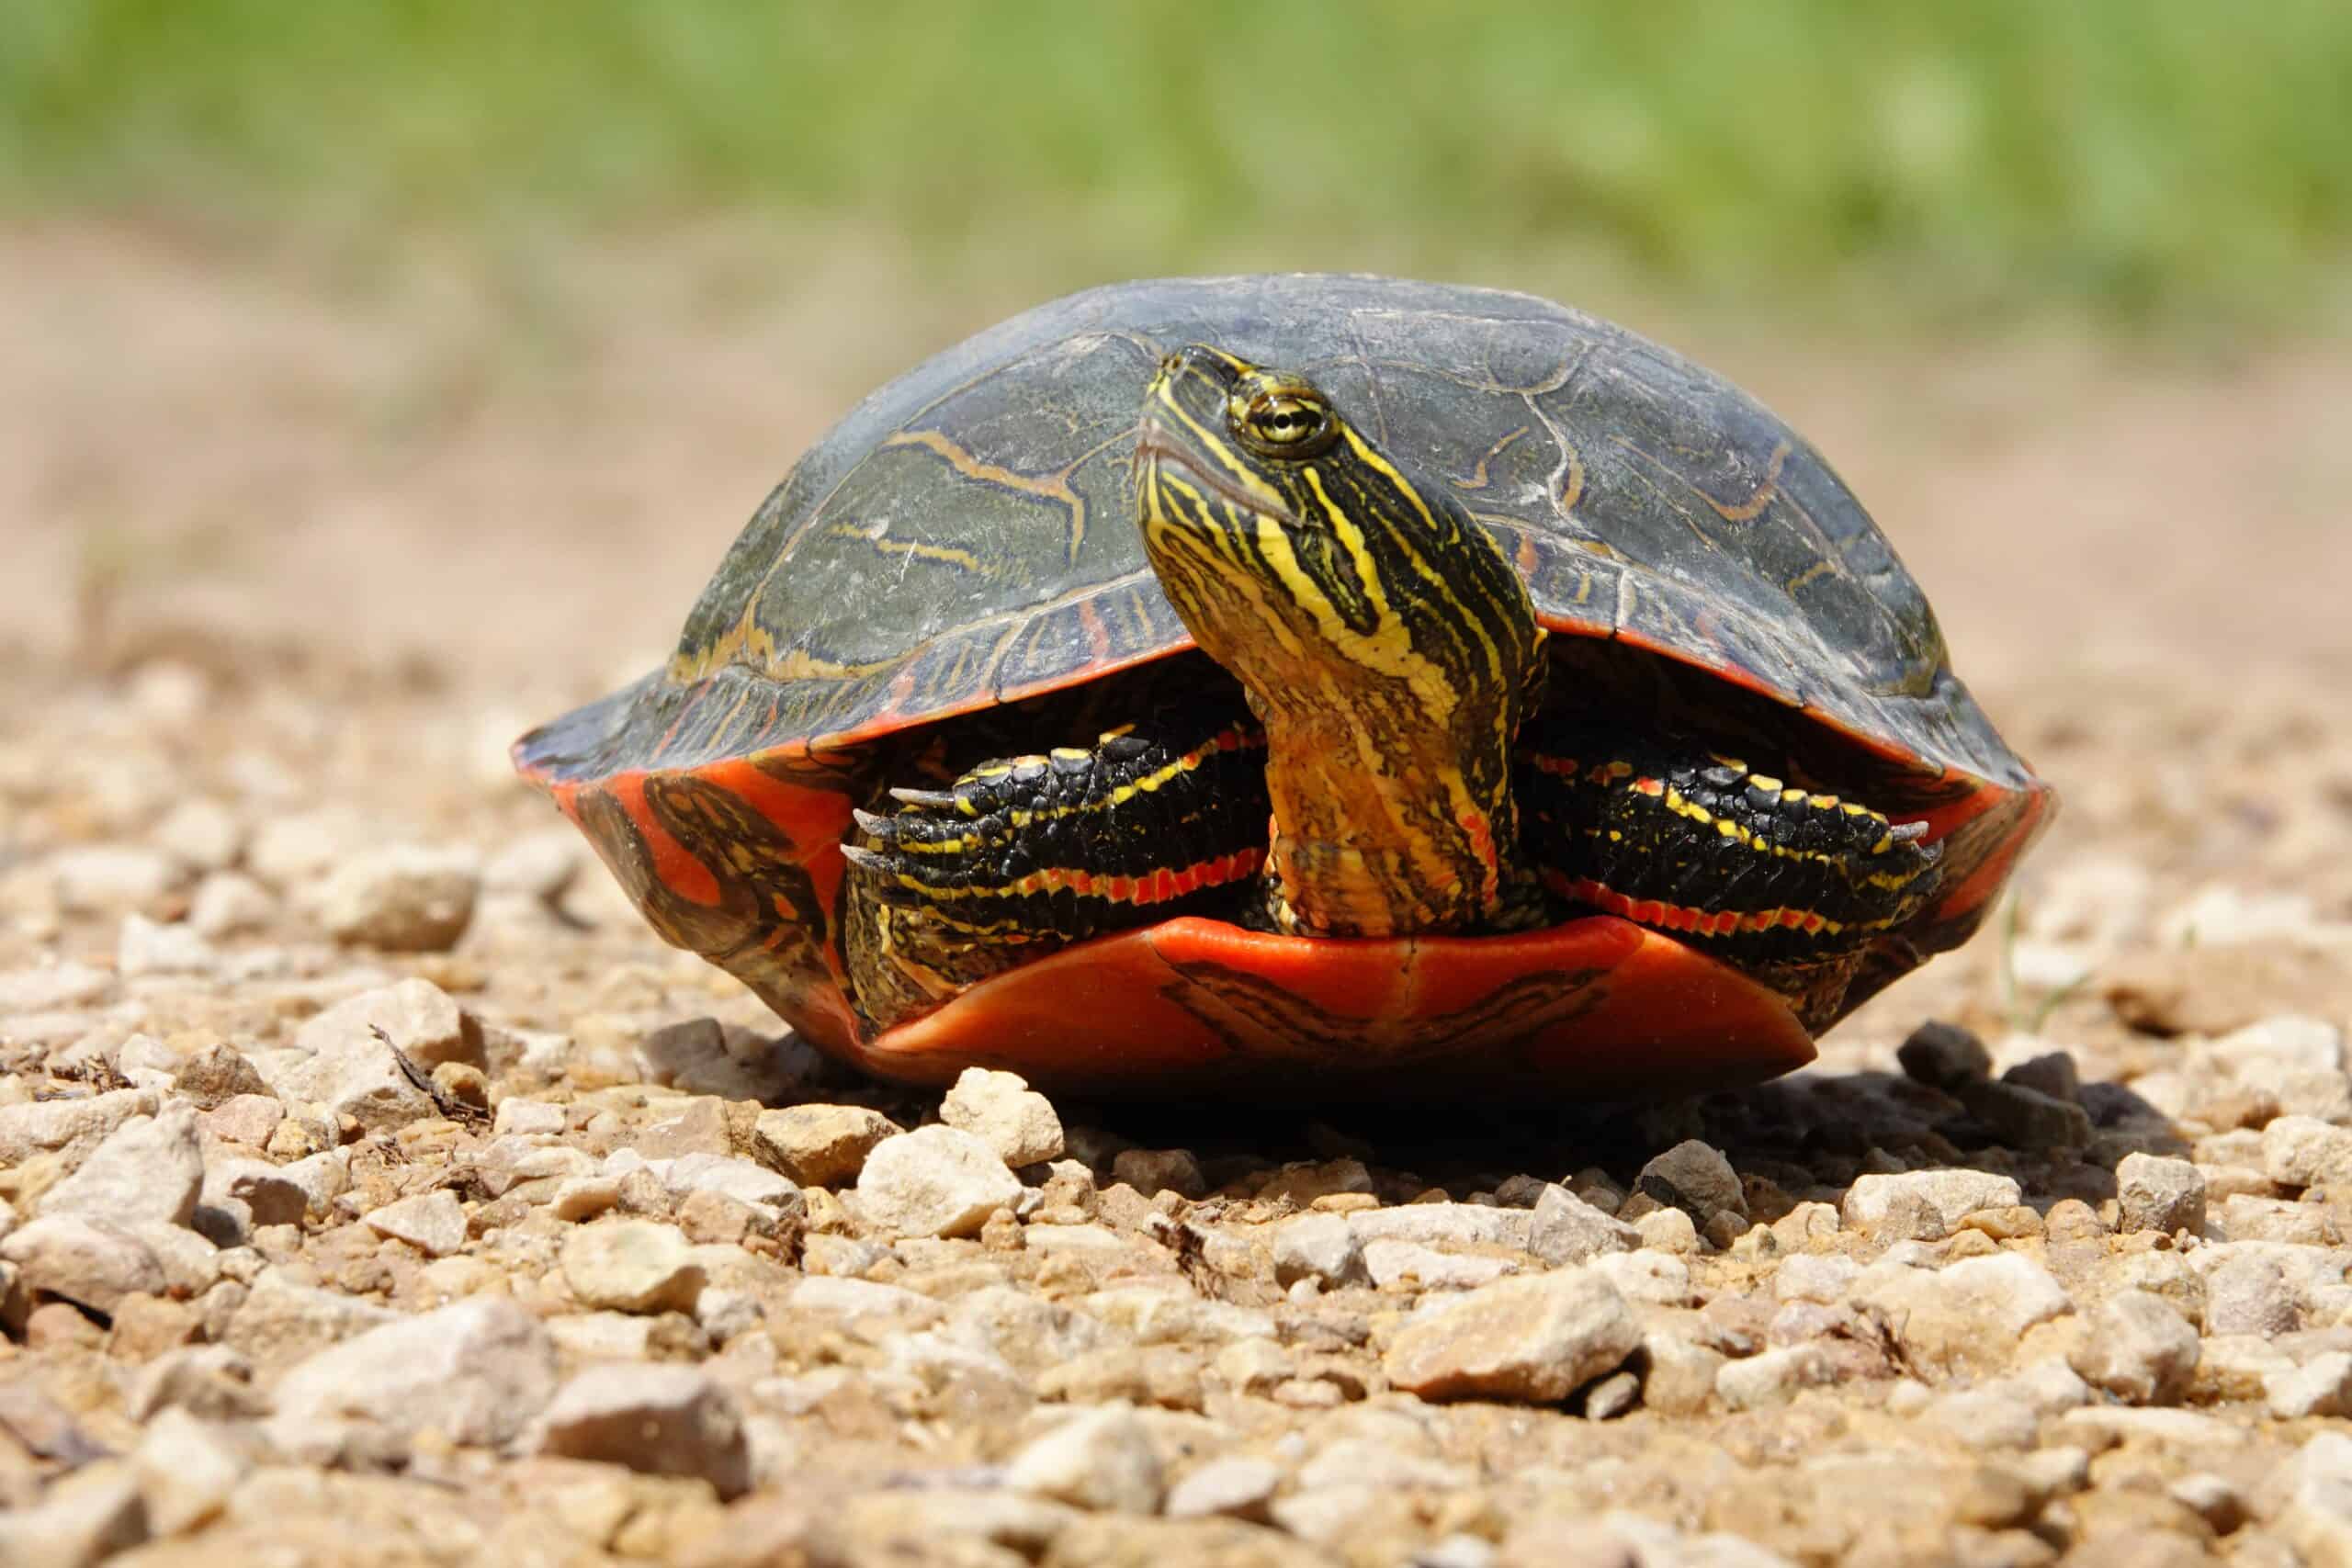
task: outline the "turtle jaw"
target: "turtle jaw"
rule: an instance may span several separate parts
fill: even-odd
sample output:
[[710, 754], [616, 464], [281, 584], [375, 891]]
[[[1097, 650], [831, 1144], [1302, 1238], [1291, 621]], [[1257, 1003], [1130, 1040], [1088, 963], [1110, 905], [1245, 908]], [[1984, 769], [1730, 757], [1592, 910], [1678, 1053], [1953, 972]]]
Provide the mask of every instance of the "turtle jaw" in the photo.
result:
[[1310, 936], [1381, 937], [1510, 929], [1537, 913], [1532, 880], [1521, 864], [1510, 760], [1543, 641], [1523, 581], [1489, 538], [1439, 491], [1418, 484], [1356, 434], [1305, 380], [1261, 370], [1210, 348], [1170, 356], [1147, 396], [1136, 456], [1137, 515], [1148, 554], [1171, 603], [1200, 647], [1240, 681], [1268, 735], [1267, 784], [1273, 810], [1265, 910], [1276, 931]]

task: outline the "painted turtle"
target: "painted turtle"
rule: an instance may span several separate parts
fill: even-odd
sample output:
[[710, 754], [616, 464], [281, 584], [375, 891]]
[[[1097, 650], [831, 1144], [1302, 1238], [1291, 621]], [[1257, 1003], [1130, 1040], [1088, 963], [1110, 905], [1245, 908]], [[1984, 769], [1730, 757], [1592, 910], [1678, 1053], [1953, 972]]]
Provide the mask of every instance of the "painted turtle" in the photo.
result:
[[978, 1061], [1089, 1091], [1283, 1086], [1316, 1095], [1542, 1089], [1582, 1097], [1752, 1081], [1810, 1060], [1812, 1036], [1891, 979], [1972, 933], [2052, 803], [1952, 673], [1933, 613], [1878, 529], [1814, 448], [1733, 387], [1631, 333], [1529, 296], [1366, 276], [1292, 276], [1141, 282], [1093, 289], [1029, 311], [940, 355], [871, 395], [800, 461], [737, 538], [662, 669], [522, 739], [515, 760], [585, 833], [661, 936], [729, 970], [816, 1044], [890, 1077], [938, 1081]]

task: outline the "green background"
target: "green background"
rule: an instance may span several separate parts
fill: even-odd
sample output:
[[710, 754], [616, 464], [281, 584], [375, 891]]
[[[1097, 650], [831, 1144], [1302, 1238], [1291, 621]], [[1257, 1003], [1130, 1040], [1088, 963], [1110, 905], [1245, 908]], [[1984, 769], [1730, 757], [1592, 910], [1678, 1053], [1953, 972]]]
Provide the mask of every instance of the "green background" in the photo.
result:
[[2335, 305], [2352, 220], [2352, 6], [2342, 0], [2010, 0], [1439, 5], [1405, 3], [922, 4], [875, 0], [781, 6], [699, 0], [12, 0], [0, 6], [0, 199], [20, 215], [100, 209], [198, 219], [232, 233], [305, 232], [364, 248], [424, 235], [495, 249], [511, 235], [634, 231], [716, 213], [753, 217], [828, 244], [901, 245], [920, 269], [1016, 265], [1045, 292], [1097, 276], [1230, 266], [1363, 265], [1555, 287], [1602, 272], [1686, 299], [1806, 312], [1858, 306], [1934, 318], [2055, 309], [2133, 322], [2196, 315], [2297, 324]]

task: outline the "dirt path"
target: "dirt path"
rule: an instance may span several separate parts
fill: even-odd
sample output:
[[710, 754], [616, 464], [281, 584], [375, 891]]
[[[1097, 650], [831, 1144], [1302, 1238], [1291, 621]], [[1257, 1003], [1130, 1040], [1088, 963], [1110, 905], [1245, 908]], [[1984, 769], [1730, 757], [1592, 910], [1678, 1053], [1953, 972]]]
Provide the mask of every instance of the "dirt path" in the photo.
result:
[[78, 1562], [144, 1540], [142, 1562], [248, 1561], [265, 1540], [334, 1560], [1292, 1563], [2337, 1562], [2352, 1552], [2352, 1096], [2341, 1032], [2352, 1016], [2352, 347], [2290, 345], [2202, 362], [2052, 341], [1918, 348], [1787, 343], [1644, 322], [1753, 389], [1833, 455], [1937, 600], [1963, 674], [2067, 798], [2016, 922], [1879, 998], [1826, 1043], [1822, 1067], [1745, 1099], [1659, 1111], [1631, 1129], [1172, 1124], [977, 1086], [953, 1106], [855, 1083], [774, 1042], [772, 1019], [728, 979], [659, 945], [502, 760], [520, 728], [650, 665], [748, 510], [850, 397], [972, 321], [874, 307], [885, 285], [826, 277], [780, 300], [639, 262], [504, 296], [411, 281], [391, 299], [119, 232], [0, 234], [0, 1547]]

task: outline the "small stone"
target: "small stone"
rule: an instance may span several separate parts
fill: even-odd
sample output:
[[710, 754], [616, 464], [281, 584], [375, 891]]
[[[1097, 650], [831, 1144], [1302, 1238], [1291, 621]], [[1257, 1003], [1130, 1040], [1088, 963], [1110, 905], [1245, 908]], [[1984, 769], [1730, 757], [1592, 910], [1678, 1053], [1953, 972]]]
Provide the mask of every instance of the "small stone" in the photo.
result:
[[141, 1117], [125, 1123], [96, 1147], [80, 1166], [42, 1197], [42, 1214], [80, 1214], [124, 1224], [145, 1221], [185, 1226], [193, 1217], [205, 1175], [194, 1105], [176, 1100], [153, 1117]]
[[1268, 1506], [1284, 1478], [1281, 1468], [1264, 1460], [1236, 1456], [1213, 1460], [1195, 1468], [1168, 1491], [1164, 1512], [1172, 1518], [1222, 1516], [1264, 1522]]
[[2088, 1113], [2081, 1105], [2047, 1095], [2016, 1082], [2005, 1080], [1970, 1080], [1951, 1091], [1969, 1112], [2015, 1147], [2026, 1149], [2079, 1148], [2090, 1143], [2092, 1129]]
[[673, 1193], [707, 1192], [718, 1194], [764, 1211], [773, 1216], [799, 1215], [806, 1207], [800, 1190], [787, 1179], [753, 1161], [727, 1156], [700, 1153], [680, 1156], [673, 1161], [663, 1181]]
[[2120, 1228], [2128, 1232], [2202, 1235], [2206, 1217], [2206, 1179], [2193, 1162], [2136, 1152], [2124, 1156], [2116, 1167]]
[[1603, 1377], [1588, 1389], [1583, 1403], [1583, 1414], [1586, 1419], [1597, 1421], [1611, 1419], [1631, 1410], [1639, 1401], [1641, 1391], [1641, 1378], [1631, 1371], [1622, 1371]]
[[609, 1177], [593, 1176], [561, 1180], [547, 1201], [548, 1212], [560, 1221], [575, 1223], [594, 1218], [618, 1207], [621, 1198], [620, 1182]]
[[119, 931], [117, 945], [117, 971], [127, 978], [157, 976], [208, 975], [218, 966], [218, 955], [200, 934], [184, 924], [168, 924], [134, 913], [125, 916]]
[[1698, 1233], [1690, 1216], [1679, 1208], [1663, 1208], [1643, 1214], [1634, 1222], [1633, 1227], [1640, 1238], [1643, 1249], [1681, 1256], [1695, 1254], [1699, 1248]]
[[267, 1097], [268, 1087], [260, 1072], [244, 1054], [225, 1043], [214, 1042], [195, 1051], [176, 1063], [173, 1071], [174, 1088], [206, 1111], [215, 1111], [234, 1099]]
[[431, 1427], [454, 1444], [500, 1447], [516, 1439], [556, 1392], [556, 1348], [537, 1319], [508, 1299], [485, 1294], [386, 1325], [313, 1355], [293, 1369], [277, 1387], [275, 1428], [280, 1446], [297, 1453], [312, 1450], [318, 1437], [346, 1418], [369, 1422], [405, 1438]]
[[2206, 1272], [2205, 1327], [2211, 1335], [2248, 1335], [2271, 1337], [2301, 1327], [2301, 1308], [2278, 1258], [2263, 1252], [2235, 1247]]
[[202, 1322], [195, 1306], [187, 1303], [141, 1293], [122, 1297], [114, 1311], [107, 1345], [109, 1355], [121, 1361], [142, 1362], [171, 1349], [195, 1342], [202, 1331]]
[[33, 1506], [0, 1512], [0, 1562], [33, 1568], [92, 1568], [147, 1541], [151, 1527], [135, 1467], [120, 1461], [99, 1460], [55, 1481]]
[[1113, 1180], [1125, 1183], [1148, 1198], [1163, 1191], [1172, 1191], [1187, 1199], [1198, 1199], [1207, 1189], [1197, 1157], [1188, 1149], [1124, 1149], [1113, 1157]]
[[123, 1409], [133, 1420], [149, 1421], [166, 1409], [181, 1409], [208, 1421], [248, 1420], [266, 1413], [268, 1401], [251, 1384], [251, 1364], [242, 1353], [225, 1345], [205, 1344], [164, 1352], [140, 1369], [126, 1389]]
[[1553, 1404], [1592, 1379], [1615, 1370], [1640, 1343], [1641, 1335], [1629, 1308], [1617, 1288], [1589, 1270], [1565, 1270], [1500, 1280], [1418, 1314], [1396, 1335], [1383, 1360], [1391, 1384], [1426, 1398], [1486, 1397]]
[[1835, 1365], [1818, 1344], [1802, 1344], [1766, 1350], [1755, 1356], [1724, 1363], [1716, 1375], [1715, 1391], [1726, 1407], [1736, 1411], [1757, 1409], [1785, 1402], [1802, 1388], [1819, 1386], [1835, 1380]]
[[1636, 1190], [1688, 1213], [1696, 1225], [1703, 1225], [1719, 1213], [1729, 1213], [1744, 1224], [1748, 1218], [1743, 1188], [1736, 1173], [1722, 1153], [1701, 1140], [1690, 1139], [1664, 1151], [1644, 1166], [1636, 1179]]
[[201, 879], [191, 897], [186, 922], [189, 929], [205, 939], [217, 940], [266, 928], [277, 915], [277, 902], [266, 887], [249, 876], [232, 871], [219, 871]]
[[868, 1154], [855, 1188], [858, 1212], [875, 1226], [895, 1235], [951, 1237], [975, 1235], [994, 1211], [1017, 1203], [1023, 1189], [992, 1145], [970, 1132], [935, 1124], [884, 1140]]
[[2252, 1516], [2246, 1498], [2238, 1487], [2225, 1478], [2209, 1472], [2196, 1472], [2178, 1479], [2166, 1489], [2169, 1495], [2202, 1518], [2218, 1534], [2228, 1534], [2241, 1529]]
[[832, 1188], [856, 1179], [871, 1150], [886, 1139], [899, 1135], [901, 1129], [880, 1112], [854, 1105], [806, 1104], [761, 1112], [754, 1125], [753, 1146], [761, 1160], [802, 1185]]
[[1312, 1206], [1319, 1198], [1340, 1193], [1374, 1193], [1374, 1188], [1371, 1174], [1362, 1159], [1351, 1156], [1313, 1163], [1301, 1163], [1286, 1166], [1263, 1183], [1258, 1196], [1270, 1202], [1285, 1199], [1301, 1207]]
[[276, 1369], [309, 1358], [332, 1346], [403, 1319], [390, 1310], [368, 1301], [294, 1280], [282, 1269], [271, 1268], [259, 1274], [228, 1322], [226, 1344], [264, 1369]]
[[1578, 1265], [1600, 1255], [1632, 1251], [1642, 1243], [1639, 1231], [1555, 1184], [1547, 1184], [1533, 1204], [1529, 1225], [1527, 1250], [1539, 1259], [1555, 1267]]
[[249, 1454], [220, 1428], [179, 1408], [163, 1410], [147, 1426], [133, 1457], [153, 1534], [165, 1538], [188, 1533], [219, 1515], [254, 1464]]
[[315, 1053], [331, 1049], [355, 1037], [370, 1038], [379, 1029], [391, 1045], [428, 1071], [447, 1062], [465, 1062], [479, 1066], [486, 1065], [480, 1027], [447, 993], [426, 978], [413, 977], [349, 997], [303, 1023], [292, 1042], [297, 1050]]
[[456, 944], [471, 918], [480, 886], [479, 869], [470, 852], [413, 845], [390, 845], [361, 852], [345, 860], [331, 875], [320, 895], [319, 917], [326, 931], [339, 941], [394, 952], [444, 952]]
[[740, 1415], [727, 1391], [700, 1369], [678, 1365], [615, 1364], [588, 1368], [564, 1384], [546, 1409], [537, 1443], [538, 1452], [624, 1466], [641, 1473], [695, 1477], [708, 1482], [722, 1499], [732, 1499], [751, 1488], [751, 1455]]
[[2047, 1239], [2053, 1243], [2082, 1242], [2104, 1244], [2111, 1231], [2097, 1210], [2079, 1199], [2066, 1197], [2052, 1204], [2044, 1219], [2044, 1230]]
[[1630, 1301], [1640, 1301], [1664, 1305], [1689, 1305], [1692, 1301], [1691, 1274], [1680, 1257], [1646, 1247], [1631, 1253], [1600, 1255], [1584, 1268], [1608, 1280]]
[[2134, 1404], [2177, 1404], [2187, 1392], [2199, 1360], [2199, 1344], [2196, 1331], [2168, 1303], [2143, 1291], [2124, 1291], [2104, 1302], [2088, 1315], [2086, 1332], [2068, 1359], [2072, 1369], [2090, 1383]]
[[560, 1135], [566, 1128], [568, 1112], [563, 1105], [510, 1095], [498, 1102], [494, 1112], [493, 1132], [496, 1135], [539, 1136]]
[[206, 1208], [223, 1208], [233, 1202], [243, 1205], [253, 1226], [300, 1225], [311, 1205], [307, 1190], [282, 1168], [260, 1159], [230, 1156], [216, 1158], [206, 1172], [198, 1201]]
[[1989, 1078], [1992, 1066], [1990, 1055], [1977, 1035], [1958, 1025], [1933, 1020], [1917, 1026], [1897, 1049], [1897, 1060], [1905, 1074], [1915, 1081], [1949, 1091], [1966, 1082]]
[[1214, 1372], [1235, 1391], [1247, 1393], [1262, 1393], [1294, 1376], [1295, 1369], [1293, 1359], [1275, 1341], [1263, 1338], [1247, 1338], [1229, 1344], [1218, 1352], [1212, 1364]]
[[1148, 1427], [1135, 1411], [1122, 1404], [1085, 1410], [1019, 1450], [1008, 1466], [1004, 1478], [1011, 1488], [1091, 1510], [1148, 1515], [1158, 1511], [1165, 1491], [1163, 1465]]
[[1146, 1347], [1109, 1346], [1046, 1370], [1035, 1383], [1039, 1398], [1074, 1404], [1097, 1404], [1115, 1401], [1175, 1409], [1200, 1410], [1203, 1401], [1199, 1370], [1193, 1357], [1176, 1347], [1164, 1345]]
[[1665, 1416], [1691, 1415], [1705, 1407], [1713, 1396], [1717, 1378], [1727, 1357], [1677, 1332], [1657, 1329], [1645, 1335], [1644, 1347], [1648, 1363], [1643, 1388], [1643, 1402], [1649, 1409]]
[[2062, 1050], [2041, 1054], [2017, 1063], [2001, 1075], [2003, 1081], [2062, 1101], [2075, 1101], [2080, 1093], [2081, 1086], [2078, 1066], [2071, 1053]]
[[1858, 1176], [1847, 1192], [1840, 1213], [1845, 1225], [1877, 1228], [1901, 1217], [1922, 1221], [1936, 1230], [1933, 1235], [1917, 1235], [1917, 1239], [1939, 1240], [1960, 1227], [1963, 1219], [1973, 1211], [2017, 1206], [2021, 1201], [2021, 1190], [2013, 1178], [1963, 1168]]
[[2263, 1378], [2264, 1394], [2271, 1416], [2282, 1420], [2311, 1416], [2352, 1416], [2352, 1353], [2330, 1350], [2291, 1370]]
[[973, 1134], [991, 1147], [1007, 1167], [1016, 1168], [1060, 1157], [1066, 1146], [1062, 1123], [1049, 1100], [1035, 1091], [1016, 1074], [970, 1066], [964, 1070], [940, 1103], [940, 1120], [949, 1127]]
[[27, 1350], [53, 1353], [68, 1349], [98, 1350], [106, 1345], [107, 1331], [87, 1314], [66, 1301], [49, 1301], [32, 1308], [25, 1319], [22, 1338]]
[[1949, 1393], [1936, 1399], [1924, 1412], [1924, 1418], [1959, 1439], [1964, 1446], [1978, 1451], [1996, 1449], [2030, 1450], [2034, 1446], [2041, 1416], [2024, 1398], [1983, 1389]]
[[44, 1215], [17, 1228], [0, 1241], [0, 1261], [16, 1266], [22, 1289], [71, 1302], [96, 1313], [110, 1314], [122, 1299], [137, 1292], [160, 1296], [169, 1288], [164, 1265], [145, 1241], [111, 1221], [71, 1213]]
[[1456, 1290], [1473, 1288], [1518, 1271], [1519, 1264], [1508, 1258], [1445, 1253], [1410, 1242], [1391, 1238], [1377, 1238], [1363, 1245], [1363, 1263], [1374, 1284], [1383, 1289]]
[[2273, 1181], [2290, 1188], [2352, 1186], [2352, 1128], [2339, 1127], [2308, 1116], [2280, 1116], [2264, 1127], [2261, 1145], [2265, 1172]]
[[463, 1248], [467, 1234], [467, 1218], [456, 1194], [446, 1188], [401, 1199], [364, 1214], [362, 1223], [380, 1235], [407, 1243], [432, 1258], [445, 1258]]
[[1848, 1298], [1852, 1304], [1876, 1307], [1895, 1325], [1914, 1355], [1935, 1360], [1959, 1359], [1987, 1363], [2007, 1362], [2028, 1328], [2070, 1311], [2072, 1300], [2048, 1269], [2022, 1254], [2005, 1252], [1957, 1261], [1939, 1269], [1919, 1269], [1887, 1259], [1864, 1271], [1854, 1282]]
[[68, 913], [107, 914], [154, 903], [180, 885], [183, 870], [171, 856], [153, 849], [119, 844], [90, 844], [60, 851], [49, 856], [48, 864], [59, 906]]
[[[363, 1015], [346, 1004], [314, 1019], [299, 1032], [297, 1045], [310, 1048], [308, 1055], [283, 1070], [273, 1085], [282, 1098], [319, 1104], [336, 1116], [347, 1116], [370, 1131], [390, 1131], [438, 1112], [431, 1094], [401, 1066], [398, 1039], [385, 1040]], [[413, 1055], [409, 1057], [420, 1073], [429, 1075], [432, 1065]]]
[[1287, 1286], [1308, 1278], [1330, 1288], [1371, 1283], [1363, 1255], [1363, 1246], [1346, 1215], [1311, 1213], [1284, 1221], [1272, 1231], [1271, 1242], [1278, 1283]]
[[78, 1163], [108, 1136], [134, 1117], [153, 1115], [160, 1108], [159, 1097], [150, 1089], [129, 1089], [82, 1098], [28, 1101], [0, 1106], [0, 1168], [21, 1166], [41, 1153], [58, 1153], [67, 1168]]
[[580, 1226], [563, 1240], [560, 1265], [574, 1296], [588, 1307], [639, 1313], [691, 1311], [695, 1298], [706, 1284], [705, 1271], [694, 1258], [693, 1248], [677, 1226], [648, 1220], [624, 1220]]
[[244, 850], [245, 829], [229, 807], [218, 801], [191, 796], [177, 803], [156, 826], [153, 834], [158, 844], [187, 866], [199, 871], [219, 871], [233, 864]]
[[1442, 1250], [1484, 1247], [1526, 1250], [1532, 1216], [1529, 1212], [1469, 1203], [1418, 1202], [1400, 1206], [1363, 1209], [1347, 1216], [1359, 1238], [1367, 1242], [1377, 1239], [1401, 1240]]
[[1800, 1254], [1782, 1260], [1774, 1277], [1774, 1293], [1780, 1301], [1808, 1301], [1827, 1305], [1842, 1302], [1861, 1272], [1860, 1266], [1849, 1258], [1836, 1255]]
[[0, 971], [0, 1016], [36, 1014], [74, 1008], [100, 1001], [114, 988], [115, 979], [109, 971], [87, 964], [69, 962], [26, 969]]

